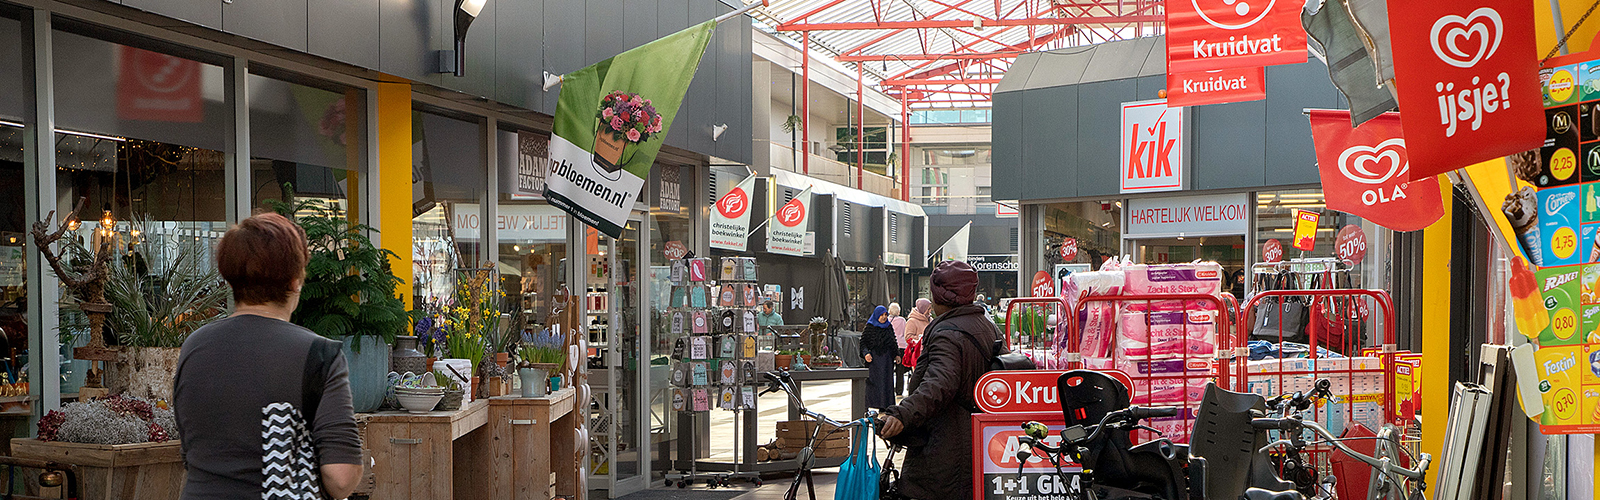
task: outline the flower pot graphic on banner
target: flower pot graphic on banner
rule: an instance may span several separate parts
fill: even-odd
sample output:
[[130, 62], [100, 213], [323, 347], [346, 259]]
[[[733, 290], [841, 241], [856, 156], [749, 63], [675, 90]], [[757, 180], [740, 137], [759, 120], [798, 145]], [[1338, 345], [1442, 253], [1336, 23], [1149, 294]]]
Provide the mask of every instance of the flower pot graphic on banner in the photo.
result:
[[550, 139], [550, 170], [545, 179], [545, 196], [549, 203], [613, 238], [619, 238], [675, 115], [703, 54], [716, 21], [707, 21], [564, 75]]
[[593, 155], [595, 162], [609, 173], [614, 173], [626, 163], [624, 155], [629, 145], [645, 142], [657, 136], [662, 131], [662, 119], [651, 101], [642, 97], [638, 94], [615, 91], [602, 98], [596, 117], [598, 121]]

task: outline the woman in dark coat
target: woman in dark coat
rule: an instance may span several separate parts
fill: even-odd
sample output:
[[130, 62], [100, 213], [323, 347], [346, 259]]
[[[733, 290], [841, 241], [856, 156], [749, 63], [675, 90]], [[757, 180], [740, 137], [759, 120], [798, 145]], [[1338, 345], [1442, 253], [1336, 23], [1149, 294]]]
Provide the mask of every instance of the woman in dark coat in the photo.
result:
[[885, 409], [880, 434], [893, 443], [907, 447], [898, 483], [901, 493], [910, 498], [947, 500], [971, 498], [974, 475], [972, 455], [973, 449], [970, 408], [974, 408], [973, 393], [977, 380], [985, 372], [990, 356], [978, 346], [988, 346], [1001, 337], [997, 327], [988, 318], [983, 304], [974, 302], [978, 278], [975, 270], [965, 262], [947, 261], [937, 266], [929, 280], [934, 316], [923, 337], [923, 349], [907, 387], [909, 393], [900, 403]]
[[894, 374], [894, 361], [898, 351], [898, 344], [887, 313], [887, 308], [878, 305], [868, 320], [868, 325], [862, 335], [861, 350], [868, 369], [866, 403], [869, 408], [887, 408], [895, 403], [893, 396]]

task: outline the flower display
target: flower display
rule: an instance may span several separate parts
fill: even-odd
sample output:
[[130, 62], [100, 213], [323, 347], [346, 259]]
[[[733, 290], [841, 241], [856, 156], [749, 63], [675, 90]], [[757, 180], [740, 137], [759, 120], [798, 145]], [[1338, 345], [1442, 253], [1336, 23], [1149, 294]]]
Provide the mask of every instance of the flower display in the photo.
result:
[[625, 140], [630, 143], [640, 143], [650, 140], [663, 130], [662, 118], [649, 99], [643, 98], [637, 94], [615, 91], [603, 97], [597, 117], [602, 121], [602, 132], [610, 132], [615, 140]]
[[50, 411], [38, 420], [38, 438], [42, 441], [53, 441], [96, 444], [125, 444], [145, 442], [160, 442], [177, 438], [175, 418], [171, 409], [139, 398], [115, 395], [90, 401], [68, 403], [59, 410]]
[[497, 276], [487, 268], [464, 273], [458, 282], [452, 303], [444, 306], [443, 328], [446, 332], [446, 346], [451, 357], [470, 360], [475, 374], [489, 349], [489, 339], [499, 327], [500, 317], [500, 300], [503, 295], [497, 285]]

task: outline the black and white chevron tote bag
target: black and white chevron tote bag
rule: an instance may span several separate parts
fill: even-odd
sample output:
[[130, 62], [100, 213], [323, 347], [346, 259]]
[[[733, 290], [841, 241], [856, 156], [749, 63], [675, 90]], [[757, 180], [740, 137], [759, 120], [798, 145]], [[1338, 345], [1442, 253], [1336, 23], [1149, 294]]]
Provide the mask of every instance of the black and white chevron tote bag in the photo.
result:
[[303, 375], [302, 402], [299, 408], [288, 402], [271, 403], [263, 408], [262, 428], [263, 448], [263, 500], [322, 500], [326, 498], [323, 491], [314, 447], [310, 432], [322, 395], [328, 364], [338, 352], [340, 343], [319, 340], [314, 342], [307, 357]]

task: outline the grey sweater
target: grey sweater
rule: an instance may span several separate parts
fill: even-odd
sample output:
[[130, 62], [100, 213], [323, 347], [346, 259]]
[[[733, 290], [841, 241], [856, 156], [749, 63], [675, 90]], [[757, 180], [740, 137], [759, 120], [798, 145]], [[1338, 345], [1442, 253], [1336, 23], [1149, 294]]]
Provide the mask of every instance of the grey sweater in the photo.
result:
[[[251, 315], [239, 315], [207, 325], [193, 333], [184, 344], [179, 358], [174, 391], [174, 410], [180, 431], [187, 474], [182, 499], [221, 498], [260, 498], [263, 491], [263, 408], [271, 403], [288, 402], [301, 409], [303, 401], [303, 375], [308, 354], [316, 343], [329, 350], [337, 342], [325, 339], [306, 329], [280, 320]], [[322, 396], [315, 416], [309, 419], [312, 441], [320, 464], [360, 464], [361, 444], [354, 417], [346, 361], [341, 352], [326, 363]]]

